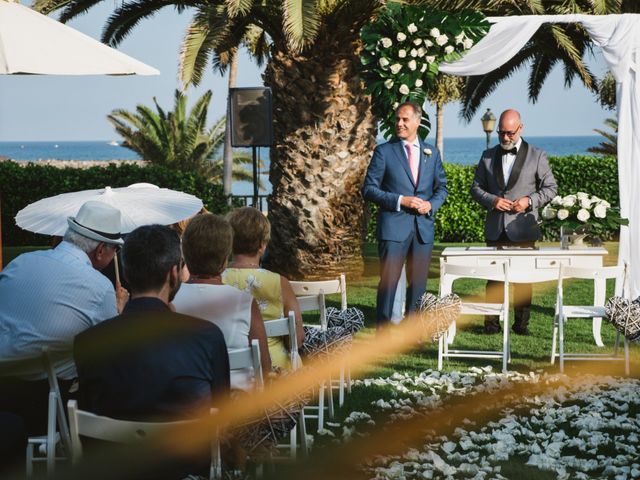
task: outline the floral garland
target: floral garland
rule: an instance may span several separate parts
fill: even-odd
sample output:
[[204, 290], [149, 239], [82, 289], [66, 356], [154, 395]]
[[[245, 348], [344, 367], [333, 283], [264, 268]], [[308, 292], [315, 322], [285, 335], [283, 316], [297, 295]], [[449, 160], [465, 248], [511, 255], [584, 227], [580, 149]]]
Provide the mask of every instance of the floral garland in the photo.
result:
[[[394, 110], [401, 102], [412, 101], [420, 105], [425, 104], [428, 88], [434, 83], [440, 62], [457, 60], [489, 31], [489, 24], [482, 13], [477, 11], [466, 11], [455, 14], [440, 12], [426, 13], [424, 6], [390, 3], [379, 15], [376, 20], [362, 28], [361, 36], [364, 46], [361, 60], [363, 77], [372, 99], [373, 112], [381, 121], [381, 129], [387, 139], [394, 135]], [[431, 128], [428, 116], [424, 113], [419, 134], [425, 138]]]

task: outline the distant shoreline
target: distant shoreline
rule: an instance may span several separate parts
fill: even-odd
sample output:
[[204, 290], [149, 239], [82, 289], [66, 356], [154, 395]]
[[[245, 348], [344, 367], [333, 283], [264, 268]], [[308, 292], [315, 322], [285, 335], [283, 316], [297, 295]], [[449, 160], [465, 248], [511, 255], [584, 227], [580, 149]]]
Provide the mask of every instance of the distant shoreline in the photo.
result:
[[10, 161], [22, 166], [30, 164], [49, 166], [60, 168], [76, 168], [85, 169], [97, 166], [106, 167], [111, 164], [121, 165], [124, 164], [133, 164], [141, 166], [145, 166], [149, 164], [149, 161], [137, 160], [120, 160], [116, 159], [108, 160], [66, 160], [50, 159], [28, 160], [17, 160], [6, 157], [1, 157], [0, 161]]

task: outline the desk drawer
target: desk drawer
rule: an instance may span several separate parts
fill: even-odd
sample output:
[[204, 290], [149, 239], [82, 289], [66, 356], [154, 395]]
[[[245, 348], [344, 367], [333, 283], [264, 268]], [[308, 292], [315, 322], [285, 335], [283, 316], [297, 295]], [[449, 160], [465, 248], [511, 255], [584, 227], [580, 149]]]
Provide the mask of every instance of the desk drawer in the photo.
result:
[[539, 257], [535, 259], [535, 263], [536, 269], [557, 269], [561, 264], [567, 266], [571, 265], [571, 258], [557, 258]]
[[510, 264], [510, 259], [503, 256], [499, 257], [493, 257], [477, 256], [477, 266], [486, 266], [499, 265], [505, 263]]

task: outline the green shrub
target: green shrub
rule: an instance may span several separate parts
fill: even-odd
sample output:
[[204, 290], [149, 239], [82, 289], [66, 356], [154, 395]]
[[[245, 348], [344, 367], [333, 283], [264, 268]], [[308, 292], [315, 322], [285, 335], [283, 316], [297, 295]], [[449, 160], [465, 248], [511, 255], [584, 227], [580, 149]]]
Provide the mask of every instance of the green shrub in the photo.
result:
[[15, 225], [14, 218], [18, 211], [37, 200], [63, 193], [82, 190], [102, 188], [106, 186], [121, 187], [140, 182], [145, 182], [192, 194], [203, 200], [205, 207], [215, 213], [224, 213], [229, 209], [221, 185], [210, 183], [203, 177], [191, 172], [181, 172], [158, 166], [141, 166], [133, 164], [111, 164], [106, 167], [95, 166], [86, 169], [72, 168], [59, 168], [31, 163], [23, 167], [15, 162], [0, 162], [0, 171], [2, 227], [2, 239], [4, 245], [42, 245], [50, 242], [49, 237], [28, 232]]
[[[446, 201], [437, 214], [436, 219], [436, 241], [445, 242], [484, 242], [484, 219], [487, 211], [472, 199], [469, 193], [475, 171], [475, 165], [471, 166], [452, 164], [444, 164], [449, 195]], [[562, 157], [550, 157], [549, 162], [558, 185], [558, 194], [563, 196], [580, 191], [592, 194], [606, 200], [615, 206], [619, 204], [618, 176], [616, 159], [612, 157], [573, 155]], [[376, 205], [369, 205], [371, 213], [367, 230], [367, 241], [376, 241]], [[558, 241], [559, 232], [543, 228], [543, 239]], [[617, 231], [611, 231], [605, 240], [617, 236]]]

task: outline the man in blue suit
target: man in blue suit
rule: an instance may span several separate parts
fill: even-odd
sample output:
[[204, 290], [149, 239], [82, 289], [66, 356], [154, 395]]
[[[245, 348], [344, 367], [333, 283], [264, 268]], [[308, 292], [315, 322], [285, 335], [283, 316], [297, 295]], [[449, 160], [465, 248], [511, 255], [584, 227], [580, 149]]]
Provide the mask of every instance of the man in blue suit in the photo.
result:
[[425, 290], [434, 237], [434, 215], [444, 202], [447, 195], [446, 178], [439, 152], [435, 147], [423, 142], [417, 135], [422, 113], [421, 107], [413, 102], [405, 102], [396, 108], [396, 139], [376, 147], [369, 165], [362, 190], [363, 197], [379, 206], [377, 222], [378, 249], [380, 261], [380, 280], [377, 296], [377, 329], [386, 326], [391, 318], [395, 293], [402, 268], [406, 261], [407, 282], [406, 313], [412, 312]]

